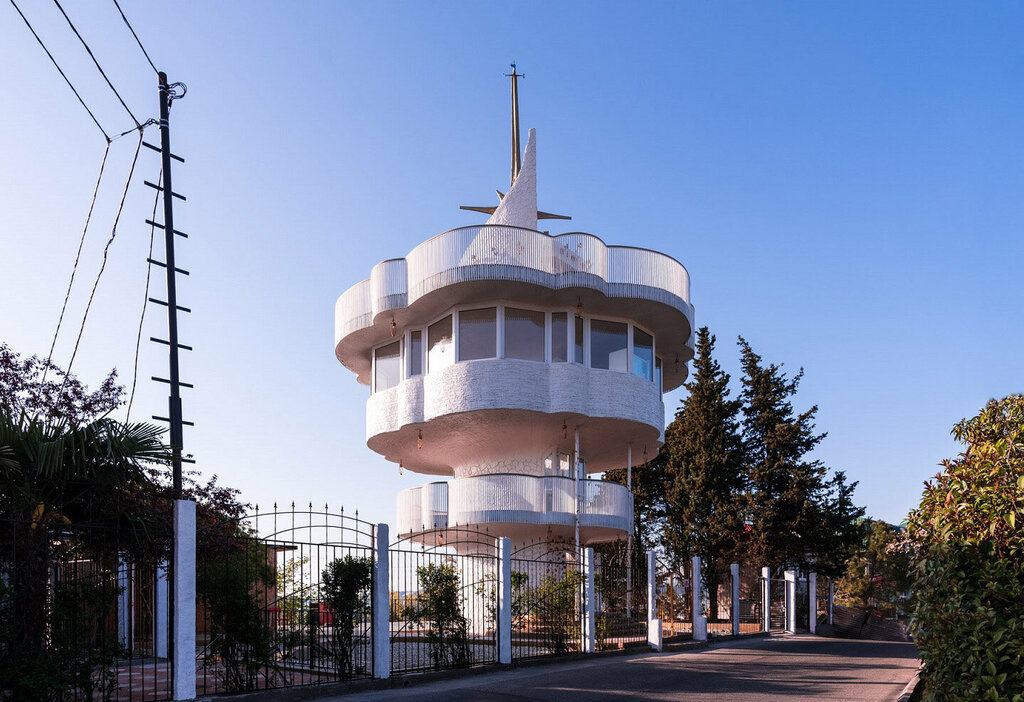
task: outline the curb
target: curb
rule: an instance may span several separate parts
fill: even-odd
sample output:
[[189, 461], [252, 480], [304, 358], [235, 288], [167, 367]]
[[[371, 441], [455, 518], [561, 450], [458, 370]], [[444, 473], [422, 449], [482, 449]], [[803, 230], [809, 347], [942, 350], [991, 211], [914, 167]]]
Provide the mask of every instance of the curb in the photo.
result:
[[917, 670], [911, 680], [907, 684], [900, 695], [896, 700], [896, 702], [909, 702], [920, 682], [920, 669]]

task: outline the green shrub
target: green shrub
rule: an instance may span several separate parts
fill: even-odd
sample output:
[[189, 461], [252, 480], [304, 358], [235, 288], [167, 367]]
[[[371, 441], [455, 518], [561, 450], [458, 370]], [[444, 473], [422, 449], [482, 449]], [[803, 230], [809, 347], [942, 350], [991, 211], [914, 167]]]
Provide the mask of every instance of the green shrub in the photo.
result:
[[468, 638], [468, 620], [462, 612], [463, 598], [461, 594], [459, 572], [454, 562], [418, 566], [416, 570], [421, 586], [421, 591], [414, 606], [407, 611], [406, 616], [415, 623], [428, 625], [427, 639], [433, 667], [437, 669], [470, 665], [474, 661]]
[[372, 563], [371, 558], [347, 556], [332, 560], [322, 572], [322, 592], [324, 601], [332, 612], [332, 653], [337, 668], [342, 677], [350, 677], [355, 673], [353, 636], [356, 625], [365, 623], [370, 610], [370, 587], [372, 579]]
[[967, 447], [958, 458], [944, 462], [945, 470], [927, 483], [920, 507], [911, 514], [910, 528], [918, 544], [913, 610], [915, 639], [925, 666], [926, 699], [938, 701], [967, 700], [1024, 701], [1024, 395], [1012, 395], [1000, 401], [991, 401], [977, 417], [957, 423], [952, 435]]

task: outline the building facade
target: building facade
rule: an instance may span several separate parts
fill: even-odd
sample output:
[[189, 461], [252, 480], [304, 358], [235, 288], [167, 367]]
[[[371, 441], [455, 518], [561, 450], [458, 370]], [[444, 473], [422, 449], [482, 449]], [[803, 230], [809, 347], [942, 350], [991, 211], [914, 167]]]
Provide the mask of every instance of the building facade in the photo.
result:
[[[372, 268], [369, 278], [344, 291], [335, 305], [335, 354], [370, 390], [366, 414], [366, 445], [405, 470], [446, 478], [398, 494], [397, 532], [430, 541], [438, 527], [477, 526], [521, 544], [539, 540], [562, 540], [583, 545], [626, 538], [633, 529], [633, 499], [629, 487], [592, 478], [596, 474], [641, 463], [656, 454], [664, 436], [663, 393], [683, 384], [693, 352], [693, 312], [688, 271], [672, 257], [647, 249], [608, 245], [595, 235], [576, 232], [554, 235], [538, 230], [538, 219], [566, 218], [537, 211], [535, 131], [531, 129], [521, 165], [513, 155], [513, 183], [495, 208], [467, 208], [491, 214], [485, 224], [453, 229], [422, 242], [403, 258], [385, 260]], [[518, 151], [518, 127], [513, 116], [513, 149]]]

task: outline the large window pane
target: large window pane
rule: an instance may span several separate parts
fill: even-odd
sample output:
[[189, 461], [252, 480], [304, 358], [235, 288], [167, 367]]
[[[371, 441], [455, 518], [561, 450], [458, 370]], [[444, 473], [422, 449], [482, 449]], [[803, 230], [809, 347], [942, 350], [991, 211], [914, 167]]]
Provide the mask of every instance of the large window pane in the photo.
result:
[[598, 369], [608, 369], [623, 372], [628, 372], [627, 357], [627, 325], [624, 323], [593, 319], [590, 323], [591, 331], [591, 367]]
[[657, 359], [656, 357], [655, 372], [655, 382], [659, 392], [663, 392], [663, 371], [662, 360], [659, 356]]
[[452, 319], [450, 315], [434, 323], [428, 329], [428, 371], [434, 371], [453, 363], [452, 323]]
[[634, 326], [633, 331], [633, 374], [652, 381], [653, 363], [653, 336]]
[[584, 364], [584, 321], [582, 317], [576, 316], [574, 328], [574, 361], [579, 364]]
[[568, 359], [568, 326], [567, 313], [563, 312], [557, 312], [552, 314], [552, 329], [551, 334], [552, 362], [566, 362]]
[[504, 339], [505, 357], [545, 362], [545, 313], [536, 311], [513, 308], [504, 308]]
[[401, 381], [401, 342], [397, 341], [374, 350], [374, 391], [381, 391], [395, 386]]
[[459, 323], [458, 360], [463, 361], [496, 357], [496, 307], [461, 311], [458, 316]]
[[409, 366], [409, 376], [415, 376], [422, 375], [423, 369], [423, 344], [422, 331], [417, 330], [410, 333], [410, 344], [408, 352], [410, 357]]

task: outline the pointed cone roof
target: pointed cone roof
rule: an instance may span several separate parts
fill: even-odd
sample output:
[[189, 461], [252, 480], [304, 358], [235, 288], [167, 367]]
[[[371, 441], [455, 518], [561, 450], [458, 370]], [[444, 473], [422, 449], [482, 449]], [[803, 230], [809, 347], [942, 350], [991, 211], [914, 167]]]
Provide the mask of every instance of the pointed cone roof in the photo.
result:
[[521, 227], [536, 230], [538, 225], [536, 169], [536, 146], [535, 129], [531, 128], [528, 134], [528, 139], [521, 168], [510, 188], [486, 223], [490, 225], [504, 225]]

